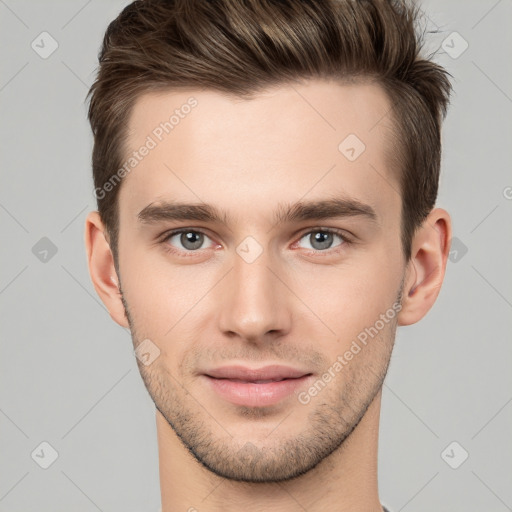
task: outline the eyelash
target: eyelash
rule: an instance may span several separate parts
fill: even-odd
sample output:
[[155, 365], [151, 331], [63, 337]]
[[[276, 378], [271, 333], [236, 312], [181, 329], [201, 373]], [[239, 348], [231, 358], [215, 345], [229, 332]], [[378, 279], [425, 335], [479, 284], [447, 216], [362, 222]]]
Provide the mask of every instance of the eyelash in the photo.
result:
[[[322, 253], [331, 254], [340, 252], [354, 243], [354, 240], [343, 231], [335, 228], [316, 228], [302, 233], [299, 238], [294, 244], [298, 242], [307, 235], [314, 233], [328, 233], [338, 235], [343, 241], [341, 244], [332, 249], [318, 250], [307, 250], [307, 254], [317, 254]], [[179, 250], [167, 243], [173, 236], [185, 233], [199, 233], [209, 238], [208, 234], [200, 229], [183, 228], [167, 232], [161, 241], [166, 251], [182, 257], [193, 257], [203, 249], [191, 250]]]

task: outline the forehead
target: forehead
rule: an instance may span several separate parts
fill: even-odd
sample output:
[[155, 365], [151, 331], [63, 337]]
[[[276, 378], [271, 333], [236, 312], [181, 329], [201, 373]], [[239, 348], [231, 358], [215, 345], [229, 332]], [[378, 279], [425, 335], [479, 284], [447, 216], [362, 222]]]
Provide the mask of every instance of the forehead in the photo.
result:
[[202, 201], [218, 205], [234, 206], [235, 197], [247, 215], [259, 216], [271, 204], [324, 197], [326, 193], [350, 196], [373, 205], [376, 210], [390, 208], [390, 202], [397, 201], [398, 184], [388, 164], [392, 127], [389, 115], [390, 103], [384, 91], [376, 84], [342, 84], [331, 81], [316, 80], [300, 84], [281, 85], [267, 90], [249, 99], [242, 99], [211, 90], [170, 91], [145, 94], [136, 101], [128, 122], [127, 158], [145, 146], [149, 148], [127, 175], [120, 193], [120, 203], [126, 200], [135, 215], [149, 203], [168, 199], [195, 202]]

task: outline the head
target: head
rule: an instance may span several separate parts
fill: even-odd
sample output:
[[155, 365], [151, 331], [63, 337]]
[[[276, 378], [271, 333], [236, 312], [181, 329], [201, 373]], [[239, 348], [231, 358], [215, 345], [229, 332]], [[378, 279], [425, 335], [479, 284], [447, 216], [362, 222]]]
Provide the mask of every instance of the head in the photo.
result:
[[[441, 126], [451, 91], [446, 71], [421, 54], [421, 36], [417, 33], [418, 8], [399, 1], [285, 0], [173, 0], [141, 0], [131, 3], [108, 28], [99, 57], [100, 69], [90, 92], [89, 117], [94, 135], [93, 174], [99, 213], [89, 216], [86, 236], [92, 280], [115, 321], [130, 328], [135, 348], [149, 343], [157, 357], [148, 364], [138, 361], [143, 380], [160, 413], [198, 461], [215, 473], [237, 480], [272, 481], [290, 479], [311, 469], [343, 444], [378, 396], [387, 370], [397, 326], [418, 322], [435, 302], [443, 278], [450, 236], [449, 216], [435, 207], [441, 158]], [[306, 376], [290, 395], [270, 405], [233, 403], [212, 387], [212, 375], [219, 367], [234, 364], [256, 367], [269, 364], [288, 365]]]

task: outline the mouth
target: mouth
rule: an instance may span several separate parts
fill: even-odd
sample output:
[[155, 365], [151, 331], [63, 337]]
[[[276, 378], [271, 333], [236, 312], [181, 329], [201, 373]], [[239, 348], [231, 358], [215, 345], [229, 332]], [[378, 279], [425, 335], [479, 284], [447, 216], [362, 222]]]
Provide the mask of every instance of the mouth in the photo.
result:
[[277, 404], [294, 393], [300, 386], [305, 386], [312, 377], [312, 373], [289, 367], [274, 365], [255, 369], [239, 366], [227, 366], [210, 370], [202, 375], [210, 389], [214, 391], [216, 395], [233, 404], [249, 407], [263, 407]]

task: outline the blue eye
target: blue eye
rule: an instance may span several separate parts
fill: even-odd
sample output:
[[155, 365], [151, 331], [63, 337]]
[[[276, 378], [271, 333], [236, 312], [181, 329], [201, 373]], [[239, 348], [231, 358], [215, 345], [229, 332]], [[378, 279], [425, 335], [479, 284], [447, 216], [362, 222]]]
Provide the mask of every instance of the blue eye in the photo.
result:
[[201, 248], [206, 238], [208, 238], [205, 234], [200, 231], [188, 229], [171, 232], [164, 240], [164, 242], [176, 247], [174, 244], [170, 243], [172, 239], [177, 238], [182, 247], [177, 247], [177, 249], [183, 249], [187, 251], [195, 251]]
[[342, 241], [335, 248], [349, 242], [338, 230], [330, 229], [318, 229], [313, 231], [310, 231], [303, 236], [300, 240], [306, 239], [311, 246], [306, 248], [316, 251], [324, 251], [332, 248], [333, 244], [333, 239], [336, 237]]
[[[213, 248], [216, 244], [203, 232], [196, 229], [187, 229], [183, 228], [168, 233], [162, 241], [166, 250], [178, 254], [185, 256], [192, 256], [197, 253], [202, 249]], [[294, 245], [299, 244], [303, 239], [310, 245], [304, 248], [315, 253], [327, 252], [331, 249], [335, 250], [346, 245], [350, 245], [351, 241], [345, 233], [340, 230], [332, 228], [319, 228], [309, 231], [302, 236]], [[210, 246], [203, 247], [208, 239], [210, 242]], [[334, 245], [336, 237], [341, 241]]]

